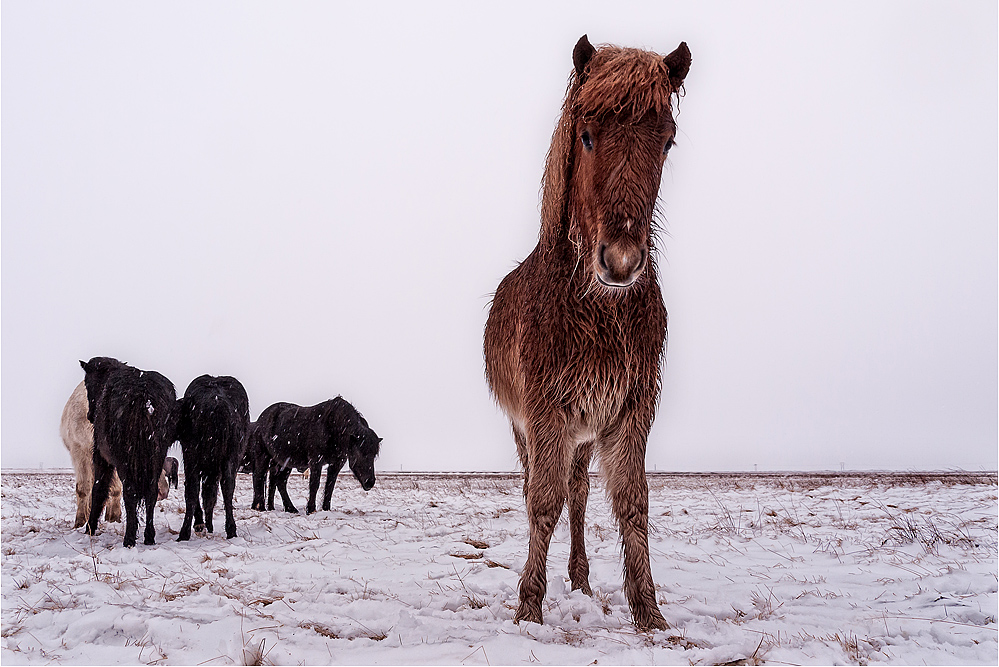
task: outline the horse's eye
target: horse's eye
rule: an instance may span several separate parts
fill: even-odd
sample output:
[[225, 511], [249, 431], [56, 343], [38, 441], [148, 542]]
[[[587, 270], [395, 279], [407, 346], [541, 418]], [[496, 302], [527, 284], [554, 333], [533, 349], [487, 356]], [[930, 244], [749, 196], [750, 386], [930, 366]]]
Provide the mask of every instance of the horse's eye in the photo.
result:
[[662, 153], [664, 157], [668, 152], [674, 145], [674, 138], [669, 138], [664, 145]]
[[581, 135], [581, 140], [585, 150], [589, 151], [593, 151], [593, 144], [592, 139], [588, 131], [584, 130]]

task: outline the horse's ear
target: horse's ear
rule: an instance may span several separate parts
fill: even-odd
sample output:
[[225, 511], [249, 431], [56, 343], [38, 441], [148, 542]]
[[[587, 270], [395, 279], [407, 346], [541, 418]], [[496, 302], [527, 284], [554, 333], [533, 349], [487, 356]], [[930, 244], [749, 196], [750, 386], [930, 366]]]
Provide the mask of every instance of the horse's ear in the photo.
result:
[[676, 92], [682, 84], [689, 70], [691, 62], [691, 54], [685, 42], [681, 42], [677, 48], [671, 53], [664, 57], [664, 62], [668, 68], [671, 87]]
[[579, 77], [583, 77], [586, 66], [595, 53], [595, 49], [590, 43], [585, 33], [577, 42], [573, 51], [573, 61], [576, 72]]
[[87, 362], [80, 360], [79, 362], [82, 369], [86, 372], [87, 370]]

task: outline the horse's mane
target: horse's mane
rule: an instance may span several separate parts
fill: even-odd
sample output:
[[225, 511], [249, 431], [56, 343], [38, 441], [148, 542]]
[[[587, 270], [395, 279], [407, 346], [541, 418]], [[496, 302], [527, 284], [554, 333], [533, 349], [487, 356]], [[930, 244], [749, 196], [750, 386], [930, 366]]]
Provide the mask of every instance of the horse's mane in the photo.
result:
[[650, 112], [660, 115], [671, 112], [671, 94], [678, 92], [670, 85], [670, 72], [662, 56], [645, 50], [602, 45], [591, 58], [581, 75], [574, 70], [571, 75], [561, 115], [555, 130], [547, 157], [543, 179], [540, 244], [543, 250], [552, 250], [567, 227], [567, 192], [573, 169], [572, 158], [576, 122], [579, 117], [600, 119], [612, 114], [621, 123], [637, 122]]

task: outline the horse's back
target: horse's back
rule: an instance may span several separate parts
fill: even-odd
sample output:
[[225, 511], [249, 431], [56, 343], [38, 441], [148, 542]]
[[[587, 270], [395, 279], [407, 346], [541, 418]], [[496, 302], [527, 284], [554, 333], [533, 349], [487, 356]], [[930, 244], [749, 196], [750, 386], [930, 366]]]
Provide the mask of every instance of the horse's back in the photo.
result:
[[258, 438], [272, 458], [281, 467], [301, 467], [307, 464], [311, 441], [315, 440], [313, 419], [317, 406], [305, 407], [290, 403], [280, 402], [269, 406], [258, 418], [255, 429]]

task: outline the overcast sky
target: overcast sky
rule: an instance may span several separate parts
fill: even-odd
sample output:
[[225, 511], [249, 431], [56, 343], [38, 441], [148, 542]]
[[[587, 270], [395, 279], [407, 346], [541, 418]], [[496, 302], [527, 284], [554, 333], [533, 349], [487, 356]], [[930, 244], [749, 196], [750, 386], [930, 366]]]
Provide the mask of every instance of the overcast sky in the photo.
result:
[[309, 405], [342, 393], [384, 438], [380, 469], [514, 470], [517, 458], [507, 422], [490, 397], [483, 377], [482, 334], [491, 292], [536, 243], [541, 172], [579, 37], [667, 53], [686, 40], [693, 60], [677, 119], [679, 131], [660, 190], [665, 219], [660, 278], [671, 321], [662, 400], [648, 450], [648, 469], [705, 470], [997, 468], [997, 219], [997, 19], [996, 2], [648, 3], [501, 3], [490, 9], [467, 3], [57, 3], [4, 0], [0, 25], [2, 93], [2, 467], [70, 466], [57, 431], [62, 407], [83, 374], [77, 360], [105, 354], [169, 376], [180, 393], [200, 373], [235, 375], [249, 391], [252, 417], [277, 400]]

